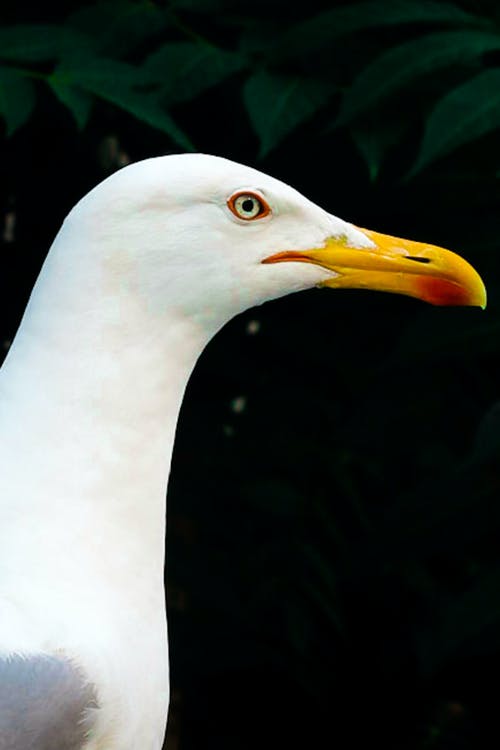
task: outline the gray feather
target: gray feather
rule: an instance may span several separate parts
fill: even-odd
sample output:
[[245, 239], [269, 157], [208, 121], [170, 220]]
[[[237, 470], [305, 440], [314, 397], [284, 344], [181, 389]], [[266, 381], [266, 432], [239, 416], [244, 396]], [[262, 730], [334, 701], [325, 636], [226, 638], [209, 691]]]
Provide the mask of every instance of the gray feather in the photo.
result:
[[0, 750], [82, 750], [90, 727], [86, 715], [89, 709], [96, 708], [97, 704], [94, 686], [88, 683], [81, 671], [68, 660], [46, 655], [25, 656], [17, 655], [0, 659]]

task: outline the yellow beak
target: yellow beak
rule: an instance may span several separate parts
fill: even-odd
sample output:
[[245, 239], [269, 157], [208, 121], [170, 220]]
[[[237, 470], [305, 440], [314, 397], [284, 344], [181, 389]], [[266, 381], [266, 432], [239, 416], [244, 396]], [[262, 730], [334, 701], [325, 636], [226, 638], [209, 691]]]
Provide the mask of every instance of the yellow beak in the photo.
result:
[[284, 251], [264, 259], [262, 263], [275, 263], [289, 261], [313, 263], [332, 271], [335, 275], [322, 281], [319, 285], [337, 288], [360, 288], [391, 292], [418, 298], [435, 305], [465, 305], [486, 308], [486, 289], [480, 276], [470, 264], [458, 255], [439, 247], [389, 236], [360, 228], [362, 233], [374, 243], [374, 247], [351, 246], [345, 236], [328, 238], [325, 247], [301, 251]]

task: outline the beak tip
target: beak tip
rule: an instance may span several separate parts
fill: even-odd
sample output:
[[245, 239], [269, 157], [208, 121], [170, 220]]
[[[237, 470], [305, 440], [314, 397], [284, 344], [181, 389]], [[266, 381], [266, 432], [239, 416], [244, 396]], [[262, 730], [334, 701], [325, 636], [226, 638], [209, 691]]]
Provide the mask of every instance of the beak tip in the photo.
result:
[[482, 296], [482, 300], [480, 306], [483, 311], [486, 309], [487, 305], [487, 293], [484, 284], [482, 286], [483, 295]]
[[476, 293], [475, 298], [470, 304], [477, 307], [484, 311], [487, 306], [487, 293], [485, 285], [480, 276], [477, 274], [477, 289]]

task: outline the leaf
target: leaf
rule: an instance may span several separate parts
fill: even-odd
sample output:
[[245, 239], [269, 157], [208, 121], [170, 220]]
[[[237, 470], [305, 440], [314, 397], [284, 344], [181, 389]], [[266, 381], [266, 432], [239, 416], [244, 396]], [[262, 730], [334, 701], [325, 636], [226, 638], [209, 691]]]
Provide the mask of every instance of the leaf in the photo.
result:
[[241, 10], [241, 0], [171, 0], [170, 4], [170, 8], [175, 11], [178, 9], [183, 11], [196, 12], [208, 14], [227, 11], [233, 8]]
[[405, 89], [418, 77], [431, 74], [451, 65], [466, 64], [489, 51], [500, 49], [500, 35], [479, 30], [460, 30], [439, 32], [412, 40], [391, 49], [370, 63], [355, 79], [343, 99], [337, 125], [344, 124], [362, 112], [367, 110], [382, 101], [394, 92]]
[[89, 60], [81, 61], [73, 61], [60, 65], [55, 72], [60, 80], [75, 83], [95, 92], [112, 91], [118, 89], [135, 87], [151, 83], [144, 75], [140, 68], [132, 64], [104, 57], [95, 57]]
[[105, 0], [91, 5], [86, 5], [75, 10], [65, 21], [68, 25], [92, 36], [94, 40], [96, 50], [101, 54], [111, 53], [115, 58], [125, 54], [150, 37], [159, 34], [167, 24], [167, 15], [155, 4], [147, 0]]
[[246, 107], [252, 124], [260, 140], [260, 157], [264, 156], [295, 128], [326, 104], [335, 87], [331, 84], [320, 80], [302, 77], [271, 74], [265, 71], [261, 71], [252, 76], [246, 81], [243, 94]]
[[58, 99], [69, 109], [77, 124], [78, 129], [82, 130], [85, 126], [89, 118], [92, 106], [92, 100], [91, 96], [77, 87], [69, 85], [59, 78], [56, 74], [52, 74], [47, 80], [50, 87]]
[[112, 95], [108, 93], [104, 98], [120, 107], [134, 116], [138, 119], [167, 134], [178, 145], [189, 151], [193, 151], [194, 147], [187, 135], [178, 127], [173, 119], [162, 107], [155, 96], [147, 94], [134, 94], [130, 92], [121, 92], [117, 91]]
[[412, 176], [434, 160], [500, 127], [500, 68], [484, 71], [451, 91], [439, 101], [427, 120], [422, 143], [417, 159], [408, 176]]
[[133, 90], [136, 86], [150, 83], [139, 68], [130, 64], [105, 58], [95, 59], [83, 66], [61, 66], [56, 72], [58, 78], [69, 86], [72, 85], [89, 92], [115, 105], [128, 112], [142, 121], [166, 133], [179, 145], [188, 150], [193, 150], [193, 145], [185, 133], [176, 125], [174, 121], [161, 105], [156, 92], [146, 92]]
[[406, 118], [401, 120], [388, 118], [380, 122], [373, 122], [372, 120], [351, 130], [350, 134], [359, 152], [364, 159], [368, 169], [369, 177], [371, 182], [375, 182], [378, 176], [385, 155], [388, 150], [400, 140], [408, 125]]
[[452, 597], [438, 605], [434, 613], [434, 618], [438, 625], [433, 627], [432, 638], [424, 638], [420, 648], [424, 668], [429, 671], [434, 670], [458, 651], [467, 653], [471, 649], [481, 651], [481, 645], [487, 637], [494, 637], [498, 649], [498, 627], [500, 623], [500, 601], [498, 595], [500, 583], [500, 571], [499, 567], [492, 567], [483, 571], [467, 590]]
[[329, 44], [340, 36], [361, 32], [374, 28], [406, 24], [425, 24], [436, 23], [452, 25], [469, 25], [485, 26], [484, 19], [470, 14], [451, 4], [438, 2], [421, 2], [417, 0], [387, 0], [383, 2], [376, 0], [369, 0], [365, 2], [349, 3], [337, 8], [325, 11], [304, 22], [293, 26], [275, 41], [274, 49], [271, 53], [272, 58], [281, 60], [301, 56]]
[[16, 25], [0, 28], [0, 58], [25, 62], [37, 62], [46, 60], [57, 59], [66, 55], [87, 54], [93, 49], [92, 38], [68, 27], [53, 25]]
[[178, 42], [162, 46], [157, 51], [147, 58], [142, 67], [147, 78], [161, 85], [165, 97], [170, 103], [192, 99], [202, 91], [219, 83], [230, 75], [242, 69], [246, 62], [244, 57], [236, 53], [224, 50], [208, 44], [189, 42]]
[[23, 73], [7, 68], [0, 68], [0, 114], [4, 119], [6, 123], [6, 134], [9, 136], [14, 133], [17, 129], [27, 121], [34, 107], [36, 99], [33, 83]]

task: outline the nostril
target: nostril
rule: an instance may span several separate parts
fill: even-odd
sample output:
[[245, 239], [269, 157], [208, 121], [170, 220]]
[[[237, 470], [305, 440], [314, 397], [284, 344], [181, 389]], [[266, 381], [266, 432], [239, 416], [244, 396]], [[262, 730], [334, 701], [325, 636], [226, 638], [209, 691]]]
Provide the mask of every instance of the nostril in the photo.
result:
[[423, 257], [407, 256], [406, 257], [407, 259], [413, 261], [421, 263], [429, 263], [431, 262], [430, 258]]

